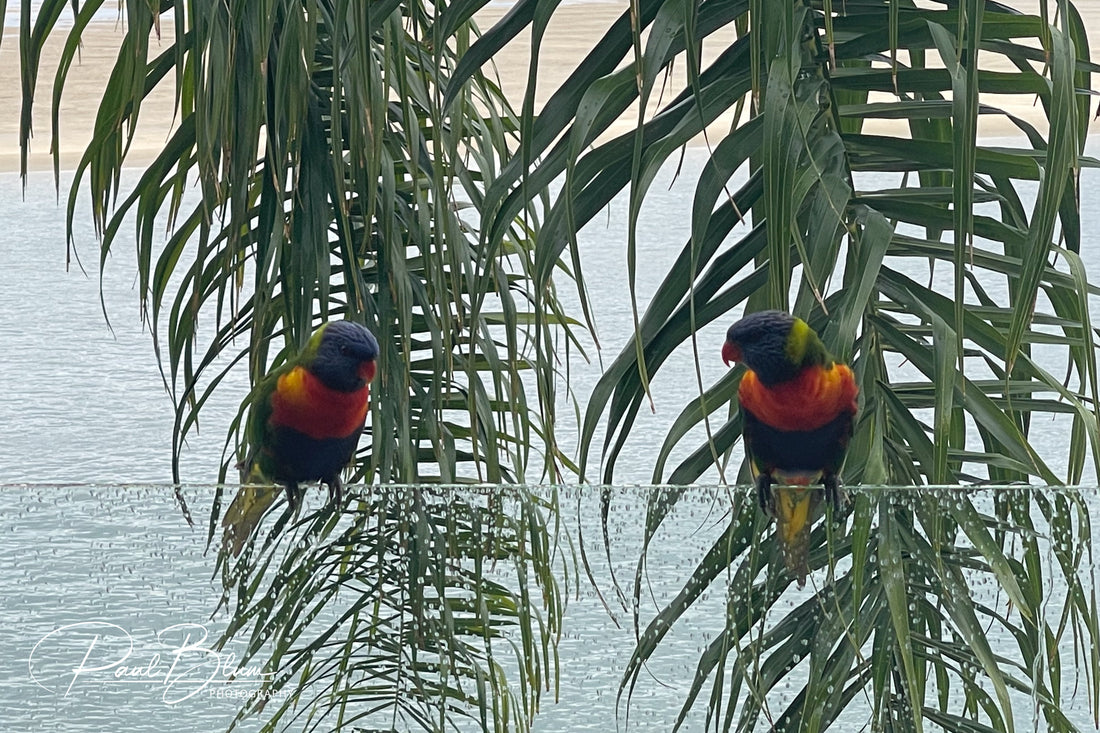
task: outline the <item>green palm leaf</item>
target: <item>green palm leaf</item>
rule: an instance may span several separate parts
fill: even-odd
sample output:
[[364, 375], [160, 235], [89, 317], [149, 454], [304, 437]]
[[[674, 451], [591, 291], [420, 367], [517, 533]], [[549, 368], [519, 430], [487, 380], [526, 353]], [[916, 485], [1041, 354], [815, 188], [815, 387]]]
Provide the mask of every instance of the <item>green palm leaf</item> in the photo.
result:
[[[535, 121], [523, 176], [499, 179], [498, 199], [515, 207], [553, 175], [565, 174], [564, 188], [547, 219], [538, 247], [554, 258], [576, 242], [576, 231], [619, 190], [630, 198], [628, 253], [638, 237], [637, 218], [654, 173], [688, 137], [721, 111], [703, 104], [711, 87], [728, 93], [713, 99], [737, 120], [730, 130], [712, 128], [691, 214], [691, 237], [635, 322], [634, 335], [595, 384], [581, 426], [580, 469], [586, 477], [598, 458], [604, 483], [622, 476], [617, 459], [648, 400], [652, 376], [705, 325], [733, 321], [742, 308], [784, 307], [807, 319], [833, 351], [853, 363], [864, 407], [849, 452], [847, 480], [900, 483], [1039, 480], [1057, 484], [1080, 476], [1086, 454], [1097, 455], [1093, 331], [1087, 312], [1092, 288], [1079, 264], [1061, 255], [1059, 235], [1074, 252], [1080, 227], [1073, 173], [1097, 162], [1082, 156], [1090, 63], [1076, 12], [1064, 2], [1059, 25], [997, 4], [969, 0], [929, 9], [906, 3], [678, 3], [642, 2], [615, 24]], [[822, 569], [851, 554], [851, 567], [820, 592], [816, 606], [835, 604], [827, 634], [806, 606], [759, 638], [747, 636], [789, 581], [778, 567], [765, 573], [772, 542], [751, 506], [733, 504], [729, 530], [685, 582], [683, 592], [638, 629], [638, 645], [620, 688], [625, 703], [670, 626], [729, 568], [729, 596], [746, 615], [732, 614], [703, 655], [680, 721], [709, 684], [708, 718], [714, 728], [751, 730], [762, 719], [794, 729], [822, 729], [864, 688], [872, 689], [877, 728], [902, 719], [976, 730], [1012, 728], [1010, 688], [1037, 694], [1048, 725], [1064, 726], [1057, 702], [1032, 669], [1007, 668], [984, 641], [990, 610], [977, 607], [962, 568], [989, 573], [1023, 616], [1007, 627], [1024, 636], [1044, 627], [1025, 589], [1035, 582], [1010, 549], [1020, 525], [992, 523], [965, 497], [934, 527], [923, 504], [875, 495], [856, 499], [855, 513], [811, 537], [811, 557]], [[675, 416], [654, 458], [653, 483], [688, 484], [733, 457], [740, 419], [711, 426], [734, 393], [735, 372], [701, 391]], [[597, 136], [635, 102], [644, 103], [653, 79], [676, 62], [687, 67], [686, 93], [661, 106], [629, 135], [599, 143]], [[799, 649], [805, 628], [817, 629], [826, 648], [810, 654], [811, 679], [784, 715], [766, 709], [767, 692], [786, 676], [789, 644]], [[1029, 438], [1036, 415], [1073, 414], [1068, 473], [1060, 475], [1039, 456]], [[1001, 116], [1027, 140], [1017, 147], [977, 145], [981, 116]], [[1049, 121], [1049, 133], [998, 104], [996, 94], [1035, 94]], [[650, 499], [645, 526], [645, 552], [685, 491], [675, 488]], [[736, 31], [709, 66], [699, 66], [677, 41], [694, 28], [685, 50], [723, 28]], [[1055, 378], [1033, 352], [1038, 344], [1057, 345], [1070, 355], [1070, 377]], [[1096, 604], [1084, 598], [1065, 618], [1087, 638]], [[967, 641], [968, 653], [945, 667], [930, 650], [954, 638]], [[708, 438], [677, 463], [670, 461], [701, 428]], [[897, 135], [870, 130], [875, 119], [898, 120]], [[1016, 500], [1042, 514], [1040, 494], [1021, 493]], [[947, 706], [956, 690], [967, 702], [965, 717]], [[519, 28], [502, 24], [493, 30], [495, 43]], [[636, 604], [646, 563], [642, 557], [634, 580]], [[644, 54], [635, 53], [641, 28], [650, 35]], [[1032, 181], [1040, 182], [1034, 205], [1026, 203]], [[1064, 567], [1072, 587], [1079, 576], [1072, 565]], [[731, 237], [741, 220], [753, 226]], [[1008, 64], [985, 66], [992, 55]]]

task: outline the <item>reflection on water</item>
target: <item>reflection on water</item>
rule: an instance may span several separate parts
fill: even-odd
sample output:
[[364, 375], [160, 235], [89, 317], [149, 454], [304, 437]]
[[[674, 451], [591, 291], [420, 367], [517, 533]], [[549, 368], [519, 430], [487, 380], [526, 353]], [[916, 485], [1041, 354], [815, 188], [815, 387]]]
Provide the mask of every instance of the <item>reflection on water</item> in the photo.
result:
[[[1075, 656], [1066, 596], [1079, 583], [1080, 601], [1094, 608], [1092, 556], [1073, 553], [1100, 505], [1096, 491], [1041, 489], [968, 491], [861, 490], [854, 502], [871, 529], [854, 547], [869, 550], [857, 591], [853, 589], [852, 515], [827, 543], [823, 523], [811, 564], [817, 567], [806, 589], [799, 592], [771, 561], [770, 533], [743, 490], [693, 486], [678, 498], [642, 553], [650, 500], [675, 498], [676, 490], [629, 488], [374, 489], [334, 518], [315, 491], [300, 521], [267, 548], [257, 547], [250, 562], [274, 562], [246, 607], [260, 611], [225, 648], [215, 651], [213, 640], [226, 629], [228, 615], [214, 612], [222, 595], [215, 550], [205, 552], [206, 527], [187, 528], [168, 487], [3, 486], [7, 504], [0, 526], [5, 548], [0, 566], [0, 730], [223, 730], [250, 693], [264, 689], [266, 651], [230, 680], [228, 674], [246, 654], [254, 623], [280, 634], [279, 612], [294, 585], [306, 600], [295, 612], [306, 631], [286, 647], [292, 651], [313, 643], [323, 629], [339, 629], [327, 651], [370, 636], [364, 625], [352, 630], [345, 610], [372, 598], [372, 610], [360, 607], [356, 624], [373, 618], [385, 634], [356, 649], [364, 675], [386, 656], [383, 640], [397, 627], [408, 645], [443, 631], [395, 621], [421, 611], [464, 631], [469, 658], [423, 645], [416, 656], [426, 680], [440, 672], [431, 659], [450, 658], [453, 682], [464, 659], [478, 661], [482, 632], [474, 597], [513, 599], [492, 652], [520, 701], [514, 674], [525, 657], [522, 624], [556, 642], [560, 689], [544, 680], [534, 731], [671, 730], [706, 650], [712, 660], [726, 622], [743, 623], [762, 594], [776, 593], [770, 606], [731, 647], [749, 659], [752, 645], [761, 644], [764, 660], [789, 654], [795, 669], [766, 694], [758, 731], [795, 701], [812, 669], [810, 651], [833, 631], [820, 620], [845, 619], [835, 647], [815, 651], [832, 660], [850, 639], [861, 639], [853, 665], [876, 660], [876, 629], [895, 634], [890, 617], [867, 616], [874, 606], [885, 609], [891, 574], [903, 571], [912, 615], [935, 609], [951, 618], [961, 593], [978, 605], [977, 626], [1014, 680], [1034, 669], [1061, 683], [1062, 709], [1074, 725], [1090, 728], [1089, 683], [1084, 674], [1096, 639], [1083, 638], [1084, 656]], [[664, 630], [654, 621], [686, 595], [697, 595], [636, 674], [629, 701], [616, 699], [636, 646], [634, 609], [639, 631]], [[1008, 548], [1009, 564], [996, 570], [1022, 580], [1009, 593], [986, 566], [981, 536], [952, 529], [973, 520], [988, 529], [995, 545]], [[958, 620], [937, 655], [968, 676], [964, 652], [977, 648], [964, 619]], [[1017, 726], [1044, 729], [1041, 702], [1008, 686]], [[873, 710], [869, 694], [859, 693], [835, 722], [838, 731], [867, 727]], [[713, 682], [710, 678], [682, 729], [702, 730]], [[246, 718], [241, 730], [254, 730], [285, 701], [299, 674], [256, 717]], [[781, 620], [808, 611], [817, 631], [804, 641]], [[1017, 592], [1055, 641], [1048, 646], [1012, 599]], [[209, 505], [212, 488], [186, 489], [198, 518]], [[949, 693], [952, 712], [961, 712], [964, 684], [956, 680]], [[553, 680], [555, 660], [537, 651], [541, 673]], [[738, 654], [728, 654], [725, 684], [732, 685]], [[310, 623], [303, 622], [315, 603], [337, 588]], [[555, 629], [555, 600], [565, 604], [560, 637]], [[846, 605], [853, 594], [863, 593], [858, 615]], [[456, 713], [460, 731], [478, 727]], [[1021, 520], [1035, 524], [1028, 532], [1010, 529]], [[703, 568], [712, 581], [692, 583]], [[550, 567], [553, 582], [534, 576]], [[888, 537], [878, 531], [895, 517]], [[754, 587], [744, 586], [746, 562]], [[417, 565], [423, 551], [433, 562]]]

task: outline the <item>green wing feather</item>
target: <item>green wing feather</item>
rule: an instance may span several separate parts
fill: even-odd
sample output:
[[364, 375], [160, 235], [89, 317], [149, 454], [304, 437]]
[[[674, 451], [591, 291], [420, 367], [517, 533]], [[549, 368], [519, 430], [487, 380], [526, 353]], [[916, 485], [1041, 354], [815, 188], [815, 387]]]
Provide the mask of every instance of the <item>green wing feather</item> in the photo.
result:
[[272, 466], [262, 451], [262, 447], [270, 442], [272, 438], [269, 422], [272, 410], [271, 398], [276, 390], [279, 378], [299, 366], [308, 368], [314, 363], [327, 323], [317, 329], [311, 337], [302, 351], [265, 375], [254, 389], [244, 436], [244, 458], [239, 465], [241, 472], [240, 483], [271, 483]]
[[239, 463], [241, 487], [226, 510], [222, 521], [223, 531], [223, 547], [229, 550], [233, 556], [238, 556], [259, 522], [276, 500], [281, 490], [272, 480], [273, 468], [262, 448], [271, 438], [268, 422], [272, 412], [271, 399], [280, 377], [299, 365], [300, 358], [285, 363], [265, 376], [253, 391], [242, 446], [244, 458]]

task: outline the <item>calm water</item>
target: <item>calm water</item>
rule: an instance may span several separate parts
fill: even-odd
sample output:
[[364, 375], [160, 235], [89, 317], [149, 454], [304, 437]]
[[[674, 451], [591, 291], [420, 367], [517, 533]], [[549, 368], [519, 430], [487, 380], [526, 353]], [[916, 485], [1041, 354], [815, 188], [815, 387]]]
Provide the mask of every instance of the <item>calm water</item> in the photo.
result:
[[[187, 698], [161, 678], [109, 683], [93, 675], [71, 679], [61, 652], [86, 649], [86, 640], [98, 633], [104, 655], [117, 654], [132, 640], [134, 661], [148, 664], [160, 631], [184, 636], [160, 639], [173, 647], [221, 629], [225, 619], [209, 619], [217, 596], [203, 532], [186, 527], [165, 484], [170, 478], [171, 406], [153, 356], [151, 336], [140, 324], [131, 246], [123, 240], [109, 259], [102, 280], [108, 323], [99, 302], [98, 254], [86, 207], [77, 212], [76, 250], [89, 273], [65, 264], [64, 210], [57, 205], [50, 174], [32, 174], [24, 196], [16, 175], [0, 174], [0, 372], [7, 387], [0, 397], [0, 479], [7, 501], [0, 520], [0, 650], [0, 730], [55, 730], [208, 731], [226, 727], [238, 703], [210, 686]], [[609, 729], [616, 724], [615, 693], [634, 642], [628, 613], [611, 603], [617, 626], [586, 582], [570, 604], [561, 645], [561, 701], [547, 697], [535, 729], [541, 733]], [[644, 675], [630, 707], [631, 730], [666, 730], [675, 716], [701, 649], [711, 637], [725, 600], [722, 593], [705, 601], [675, 632], [674, 640]], [[630, 311], [621, 249], [605, 243], [625, 241], [624, 205], [617, 201], [582, 237], [588, 273], [599, 273], [600, 287], [592, 292], [605, 360], [611, 361], [630, 333]], [[672, 596], [722, 525], [710, 511], [711, 490], [699, 488], [666, 526], [658, 553], [649, 559], [645, 614]], [[702, 155], [690, 150], [682, 178], [655, 183], [641, 229], [639, 287], [644, 302], [688, 234], [683, 217]], [[654, 452], [681, 406], [696, 394], [692, 354], [686, 351], [676, 355], [655, 379], [656, 414], [643, 413], [619, 464], [622, 482], [648, 483]], [[217, 476], [225, 430], [247, 385], [239, 374], [206, 409], [202, 432], [191, 439], [182, 464], [184, 480], [204, 485]], [[612, 568], [620, 579], [632, 577], [639, 550], [643, 503], [638, 490], [619, 490], [611, 518], [615, 550], [609, 566], [596, 547], [589, 554], [597, 578], [606, 592]], [[598, 505], [593, 494], [583, 494], [566, 513], [573, 533], [579, 521], [591, 549], [598, 540]], [[724, 370], [717, 353], [725, 323], [701, 332], [700, 344], [713, 345], [713, 358], [703, 358], [703, 383], [712, 384]], [[1046, 456], [1058, 456], [1065, 438], [1059, 424], [1037, 432], [1038, 449]], [[1098, 225], [1087, 220], [1085, 257], [1100, 282]], [[575, 364], [574, 390], [585, 395], [599, 374], [599, 358], [590, 365]], [[73, 624], [78, 637], [53, 657], [44, 654], [56, 636], [35, 647], [53, 631]], [[199, 487], [186, 490], [199, 518], [209, 503], [210, 489]], [[1096, 175], [1085, 173], [1083, 201], [1100, 201]], [[1079, 725], [1090, 727], [1086, 700], [1071, 708]], [[247, 692], [249, 686], [239, 682], [216, 689]]]
[[[108, 1], [95, 13], [95, 19], [102, 22], [114, 22], [125, 16], [120, 9], [120, 3]], [[20, 0], [8, 0], [6, 11], [3, 17], [3, 27], [7, 29], [18, 29], [20, 24]], [[72, 25], [73, 14], [71, 8], [68, 4], [62, 13], [59, 23], [63, 28]], [[515, 0], [488, 0], [488, 5], [493, 6], [509, 7], [515, 4]], [[31, 0], [30, 4], [32, 13], [31, 17], [36, 18], [42, 4], [41, 0]], [[590, 0], [564, 0], [563, 4], [581, 4]]]
[[[118, 20], [124, 16], [118, 3], [107, 2], [95, 13], [95, 18], [100, 21], [111, 22]], [[4, 17], [4, 29], [18, 29], [20, 25], [20, 9], [21, 3], [14, 0], [9, 0]], [[64, 27], [72, 26], [74, 16], [70, 4], [63, 11], [59, 20], [59, 24]], [[42, 4], [41, 0], [30, 0], [32, 24], [37, 15]], [[82, 2], [81, 7], [85, 6]]]
[[[157, 483], [171, 480], [172, 405], [157, 367], [151, 334], [141, 323], [133, 247], [124, 237], [108, 256], [102, 279], [103, 307], [100, 302], [99, 253], [85, 201], [76, 215], [75, 259], [66, 267], [65, 213], [56, 201], [51, 173], [32, 173], [23, 196], [16, 174], [0, 174], [0, 221], [12, 223], [0, 231], [0, 360], [6, 374], [19, 375], [20, 387], [0, 401], [0, 479], [4, 483]], [[597, 273], [601, 284], [590, 292], [603, 354], [588, 344], [591, 363], [575, 358], [570, 370], [576, 395], [587, 395], [601, 372], [601, 359], [611, 362], [630, 336], [631, 313], [624, 255], [607, 241], [625, 241], [625, 206], [616, 201], [584, 234], [585, 263], [590, 279]], [[672, 356], [653, 383], [657, 412], [641, 414], [620, 464], [622, 482], [649, 482], [654, 449], [683, 405], [698, 393], [690, 349]], [[668, 213], [681, 211], [695, 172], [690, 169], [673, 184], [671, 175], [654, 185], [639, 244], [638, 292], [643, 309], [666, 269], [687, 236], [687, 223], [670, 222]], [[205, 408], [200, 433], [192, 434], [183, 457], [182, 479], [201, 484], [216, 479], [226, 430], [248, 388], [246, 375], [239, 370]], [[700, 332], [702, 384], [712, 385], [726, 370], [718, 354], [727, 324], [716, 324]], [[568, 284], [561, 289], [566, 300], [574, 298]], [[561, 420], [572, 414], [563, 400]], [[693, 155], [688, 161], [697, 168], [702, 159]], [[212, 318], [199, 325], [211, 328]]]

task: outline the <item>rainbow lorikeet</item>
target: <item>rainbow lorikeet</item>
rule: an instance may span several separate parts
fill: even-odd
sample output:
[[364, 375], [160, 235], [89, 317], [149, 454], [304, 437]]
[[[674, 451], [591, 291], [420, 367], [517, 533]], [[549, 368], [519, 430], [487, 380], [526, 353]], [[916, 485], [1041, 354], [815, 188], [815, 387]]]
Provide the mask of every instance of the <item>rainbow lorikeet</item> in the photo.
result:
[[[366, 327], [349, 321], [333, 321], [319, 327], [299, 354], [265, 376], [254, 390], [242, 446], [247, 456], [238, 464], [242, 484], [282, 484], [291, 510], [296, 509], [300, 496], [299, 483], [317, 481], [327, 484], [331, 501], [342, 501], [341, 473], [354, 456], [368, 413], [369, 385], [374, 376], [379, 348], [376, 339]], [[225, 530], [225, 544], [236, 556], [278, 493], [277, 487], [249, 485], [241, 488], [227, 510], [222, 523]]]
[[[749, 314], [729, 328], [721, 354], [727, 365], [734, 360], [747, 367], [738, 390], [745, 448], [761, 508], [774, 516], [787, 567], [803, 585], [808, 574], [807, 555], [811, 512], [819, 505], [822, 496], [836, 508], [841, 500], [838, 473], [842, 467], [857, 412], [858, 387], [849, 367], [835, 362], [814, 330], [800, 319], [782, 311], [770, 310]], [[819, 482], [824, 490], [807, 488]]]

